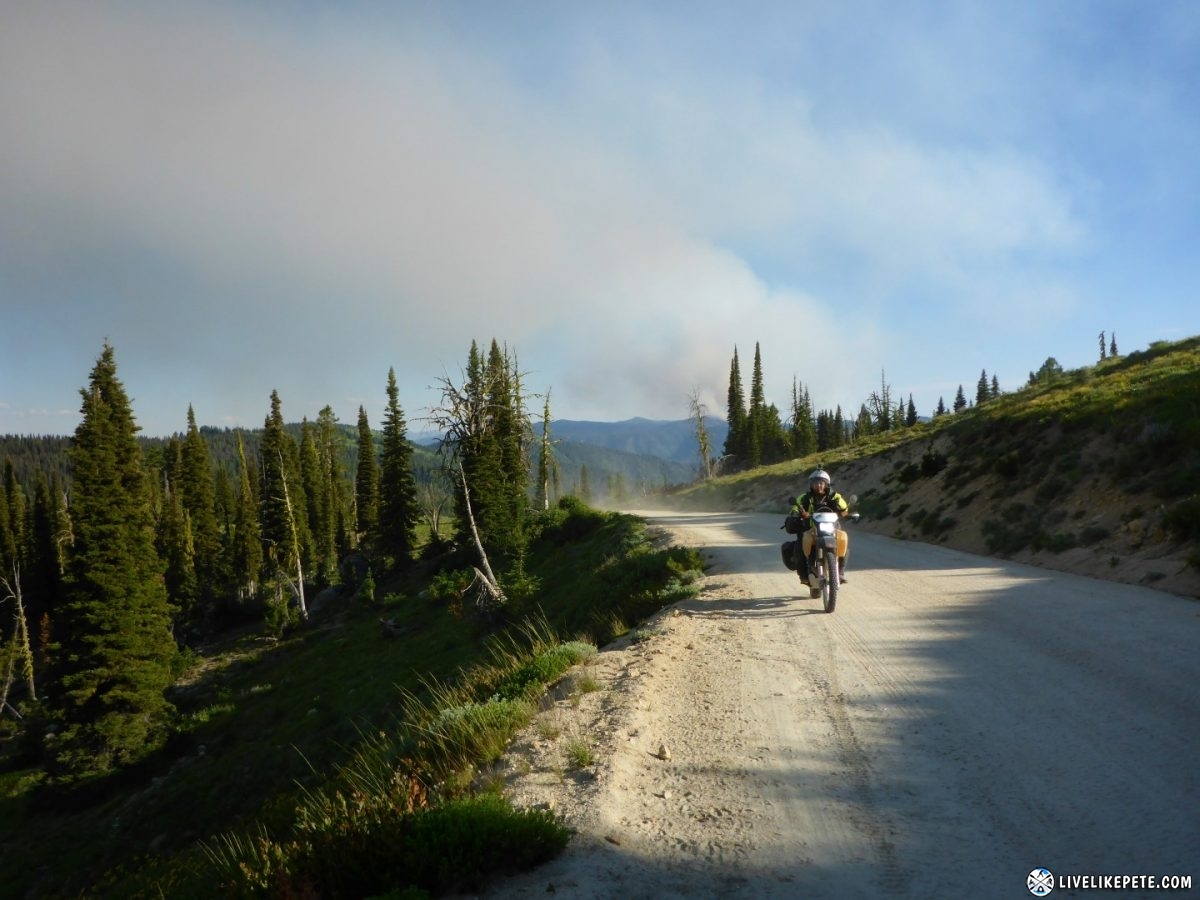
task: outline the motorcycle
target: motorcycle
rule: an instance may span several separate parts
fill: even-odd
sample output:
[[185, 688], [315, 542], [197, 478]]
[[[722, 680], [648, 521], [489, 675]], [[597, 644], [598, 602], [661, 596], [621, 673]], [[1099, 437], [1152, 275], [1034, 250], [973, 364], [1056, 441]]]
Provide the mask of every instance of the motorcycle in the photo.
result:
[[[841, 527], [839, 514], [829, 506], [821, 505], [813, 512], [808, 523], [798, 515], [788, 515], [782, 528], [789, 534], [801, 535], [797, 541], [785, 542], [781, 548], [785, 565], [796, 572], [809, 589], [811, 599], [822, 598], [825, 613], [831, 613], [835, 611], [840, 583], [838, 559], [845, 556], [848, 548], [848, 536]], [[853, 522], [861, 518], [857, 512], [847, 517]], [[795, 505], [795, 497], [789, 497], [789, 505]], [[800, 562], [804, 562], [806, 571], [801, 570]]]

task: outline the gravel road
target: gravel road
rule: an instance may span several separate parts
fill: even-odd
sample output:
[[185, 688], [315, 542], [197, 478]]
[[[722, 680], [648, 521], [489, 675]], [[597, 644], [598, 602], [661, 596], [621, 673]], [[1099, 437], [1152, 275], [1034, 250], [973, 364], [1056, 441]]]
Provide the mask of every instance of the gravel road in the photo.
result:
[[[1192, 875], [1195, 888], [1168, 894], [1126, 890], [1106, 896], [1200, 896], [1200, 603], [1159, 592], [1031, 568], [932, 546], [852, 532], [848, 576], [835, 613], [827, 616], [779, 561], [781, 515], [642, 513], [676, 543], [702, 548], [710, 564], [701, 595], [659, 615], [645, 637], [602, 650], [585, 674], [600, 690], [563, 692], [513, 748], [502, 767], [514, 803], [551, 806], [578, 832], [565, 854], [540, 869], [493, 885], [480, 897], [533, 897], [552, 892], [580, 898], [748, 897], [1027, 897], [1030, 870], [1043, 867], [1059, 875]], [[587, 742], [595, 762], [580, 770], [564, 763], [564, 746]]]

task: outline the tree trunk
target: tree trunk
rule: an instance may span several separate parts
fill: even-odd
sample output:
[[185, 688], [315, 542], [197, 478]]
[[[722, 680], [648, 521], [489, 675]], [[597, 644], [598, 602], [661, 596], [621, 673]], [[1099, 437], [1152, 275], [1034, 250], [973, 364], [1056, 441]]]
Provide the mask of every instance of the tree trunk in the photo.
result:
[[464, 469], [460, 459], [458, 467], [463, 493], [469, 528], [482, 566], [482, 572], [479, 566], [475, 568], [476, 580], [482, 583], [482, 588], [493, 603], [500, 605], [506, 603], [506, 598], [495, 577], [478, 532], [474, 518], [470, 500], [470, 493]]
[[[300, 547], [294, 514], [287, 485], [287, 478], [285, 473], [281, 481], [283, 486], [285, 506], [287, 511], [288, 521], [292, 536], [296, 567], [296, 584], [294, 589], [298, 602], [302, 621], [307, 621], [308, 615], [305, 599], [304, 586]], [[283, 470], [281, 454], [281, 472]]]

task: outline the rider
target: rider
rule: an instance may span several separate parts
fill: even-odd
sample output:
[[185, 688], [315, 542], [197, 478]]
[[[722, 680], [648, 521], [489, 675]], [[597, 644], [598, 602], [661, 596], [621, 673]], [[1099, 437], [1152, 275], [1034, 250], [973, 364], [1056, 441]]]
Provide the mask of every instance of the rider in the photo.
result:
[[[792, 515], [799, 515], [807, 524], [813, 512], [824, 506], [838, 513], [839, 517], [844, 518], [849, 514], [849, 505], [842, 495], [832, 489], [830, 475], [823, 469], [817, 469], [809, 475], [809, 490], [796, 499], [791, 511]], [[845, 570], [845, 554], [838, 557], [839, 579], [841, 583], [846, 583]]]

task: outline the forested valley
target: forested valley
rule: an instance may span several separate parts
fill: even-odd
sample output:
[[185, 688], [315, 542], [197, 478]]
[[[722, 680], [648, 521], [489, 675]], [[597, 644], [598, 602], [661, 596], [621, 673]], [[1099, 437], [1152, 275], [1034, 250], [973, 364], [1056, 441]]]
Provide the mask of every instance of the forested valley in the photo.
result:
[[186, 432], [164, 439], [142, 438], [111, 347], [106, 343], [82, 392], [81, 422], [72, 438], [8, 438], [0, 487], [0, 817], [4, 883], [24, 896], [362, 896], [400, 888], [420, 897], [558, 852], [567, 834], [550, 813], [512, 810], [502, 798], [470, 783], [474, 767], [499, 752], [547, 685], [606, 641], [688, 590], [700, 560], [688, 550], [654, 547], [638, 519], [589, 507], [575, 482], [564, 494], [553, 455], [547, 398], [540, 435], [530, 425], [529, 400], [509, 351], [494, 340], [485, 352], [472, 343], [461, 384], [445, 380], [432, 419], [443, 439], [436, 451], [413, 445], [392, 370], [387, 373], [384, 420], [374, 429], [361, 408], [356, 426], [339, 424], [327, 406], [313, 420], [287, 426], [275, 391], [261, 431], [201, 429], [189, 407]]

